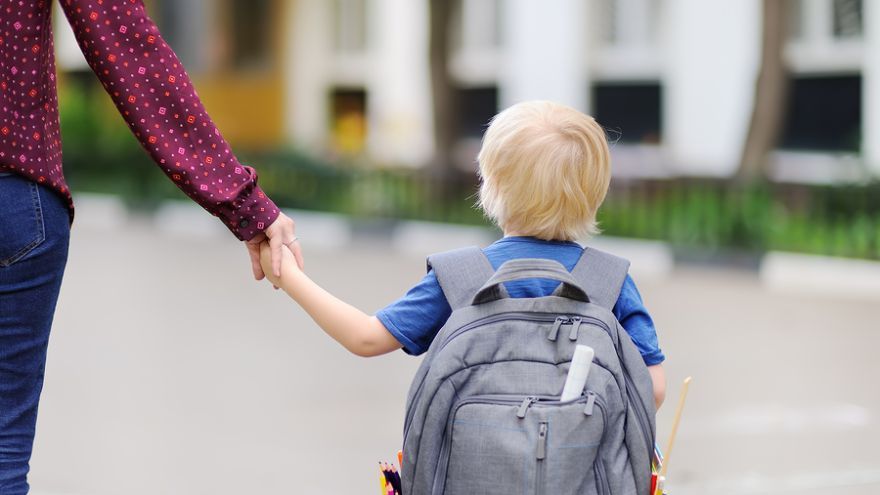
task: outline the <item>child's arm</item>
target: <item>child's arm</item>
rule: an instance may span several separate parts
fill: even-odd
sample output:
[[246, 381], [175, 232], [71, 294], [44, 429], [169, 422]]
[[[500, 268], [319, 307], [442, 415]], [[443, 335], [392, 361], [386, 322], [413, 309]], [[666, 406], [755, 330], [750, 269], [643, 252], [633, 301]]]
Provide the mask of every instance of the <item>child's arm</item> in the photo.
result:
[[654, 395], [656, 408], [659, 409], [665, 400], [666, 390], [666, 379], [665, 372], [661, 364], [656, 364], [658, 365], [649, 366], [648, 370], [652, 379], [653, 385], [653, 393]]
[[261, 262], [268, 279], [275, 285], [281, 288], [302, 307], [325, 332], [351, 352], [359, 356], [370, 357], [385, 354], [401, 348], [401, 344], [395, 338], [375, 316], [368, 315], [356, 308], [340, 300], [320, 287], [301, 271], [289, 250], [283, 249], [283, 256], [280, 279], [272, 275], [270, 247], [264, 242], [261, 246]]

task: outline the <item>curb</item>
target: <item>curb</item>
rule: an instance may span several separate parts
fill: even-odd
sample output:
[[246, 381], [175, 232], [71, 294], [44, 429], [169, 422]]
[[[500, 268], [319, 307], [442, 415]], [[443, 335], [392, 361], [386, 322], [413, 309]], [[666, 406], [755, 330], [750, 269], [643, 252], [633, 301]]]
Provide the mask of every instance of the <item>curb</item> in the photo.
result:
[[837, 258], [782, 252], [770, 252], [763, 257], [759, 272], [762, 284], [769, 289], [775, 291], [808, 294], [828, 295], [858, 299], [880, 299], [880, 262], [864, 260]]

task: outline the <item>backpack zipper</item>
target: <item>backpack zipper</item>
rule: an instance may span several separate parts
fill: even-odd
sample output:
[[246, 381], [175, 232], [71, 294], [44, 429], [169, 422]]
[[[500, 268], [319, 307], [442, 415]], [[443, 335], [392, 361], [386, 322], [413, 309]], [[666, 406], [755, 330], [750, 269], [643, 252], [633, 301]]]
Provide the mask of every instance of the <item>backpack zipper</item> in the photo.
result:
[[548, 335], [548, 340], [552, 341], [556, 341], [559, 329], [560, 329], [561, 325], [566, 324], [570, 319], [564, 316], [558, 316], [555, 320], [554, 324], [550, 331]]
[[569, 337], [570, 340], [575, 341], [578, 339], [580, 326], [582, 321], [582, 317], [576, 316], [571, 317], [559, 316], [556, 319], [552, 328], [548, 335], [548, 340], [556, 342], [559, 330], [562, 325], [572, 325]]
[[607, 478], [607, 474], [604, 467], [604, 463], [598, 454], [594, 466], [594, 472], [596, 481], [597, 491], [599, 495], [611, 495], [610, 485]]
[[645, 439], [649, 462], [653, 458], [655, 445], [654, 447], [653, 435], [650, 432], [650, 425], [644, 405], [639, 397], [635, 396], [635, 385], [627, 370], [623, 370], [627, 389], [627, 394], [629, 401], [634, 404], [637, 420], [636, 424]]
[[544, 323], [554, 322], [560, 317], [556, 314], [550, 313], [507, 312], [494, 315], [474, 321], [467, 325], [461, 327], [452, 333], [443, 341], [438, 349], [438, 352], [443, 350], [452, 340], [469, 331], [479, 327], [502, 321], [526, 321]]
[[[603, 406], [597, 394], [591, 391], [583, 392], [579, 397], [566, 401], [559, 401], [558, 398], [550, 396], [530, 396], [526, 397], [521, 401], [516, 414], [519, 419], [524, 419], [529, 408], [535, 404], [542, 403], [546, 405], [566, 405], [579, 402], [587, 398], [583, 412], [587, 416], [592, 416], [595, 407], [598, 403], [600, 410]], [[506, 404], [511, 402], [508, 400], [498, 399], [498, 403]]]
[[579, 336], [579, 331], [582, 319], [581, 317], [575, 317], [571, 318], [572, 324], [572, 328], [569, 337], [570, 341], [577, 341]]
[[536, 467], [535, 494], [539, 495], [543, 492], [546, 467], [546, 449], [548, 430], [548, 421], [543, 421], [539, 423], [538, 437], [536, 449]]
[[[559, 316], [553, 313], [506, 312], [494, 315], [473, 321], [469, 324], [459, 328], [448, 336], [440, 345], [437, 352], [442, 351], [450, 342], [464, 333], [479, 327], [502, 321], [527, 321], [543, 323], [548, 323], [553, 322], [556, 333], [559, 329], [555, 323], [559, 322], [560, 326], [563, 324], [573, 324], [572, 330], [569, 336], [571, 340], [577, 340], [579, 333], [579, 327], [583, 321], [588, 321], [606, 331], [610, 337], [611, 331], [608, 325], [598, 318], [586, 316]], [[553, 335], [554, 328], [551, 328], [551, 332], [548, 338]]]

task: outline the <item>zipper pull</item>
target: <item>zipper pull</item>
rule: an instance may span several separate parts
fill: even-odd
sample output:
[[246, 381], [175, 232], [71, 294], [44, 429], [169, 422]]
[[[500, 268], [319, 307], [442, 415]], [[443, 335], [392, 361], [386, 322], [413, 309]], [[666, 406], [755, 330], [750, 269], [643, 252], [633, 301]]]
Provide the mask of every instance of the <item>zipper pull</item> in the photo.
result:
[[519, 407], [517, 411], [517, 417], [521, 419], [525, 418], [528, 409], [533, 403], [537, 402], [537, 398], [533, 397], [526, 397], [522, 402]]
[[569, 338], [572, 342], [578, 340], [579, 329], [581, 324], [581, 318], [579, 317], [572, 318], [573, 326], [570, 333]]
[[594, 407], [596, 400], [596, 394], [592, 392], [587, 392], [587, 402], [584, 409], [584, 414], [587, 416], [591, 416], [593, 413]]
[[536, 452], [536, 457], [539, 461], [545, 459], [546, 455], [546, 448], [547, 434], [548, 424], [546, 421], [539, 424], [538, 440]]
[[560, 327], [564, 324], [568, 322], [568, 318], [563, 316], [558, 316], [555, 321], [547, 338], [551, 341], [556, 341]]

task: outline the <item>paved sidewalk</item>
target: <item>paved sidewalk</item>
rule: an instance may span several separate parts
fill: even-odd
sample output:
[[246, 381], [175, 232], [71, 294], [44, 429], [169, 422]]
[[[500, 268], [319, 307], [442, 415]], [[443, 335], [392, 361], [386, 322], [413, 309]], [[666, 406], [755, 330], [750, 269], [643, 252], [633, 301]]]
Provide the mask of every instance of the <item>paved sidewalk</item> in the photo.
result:
[[[112, 231], [77, 225], [51, 345], [32, 476], [35, 495], [278, 494], [374, 494], [377, 459], [390, 459], [400, 444], [405, 393], [419, 360], [400, 353], [368, 360], [352, 356], [323, 334], [291, 301], [265, 284], [252, 283], [245, 250], [229, 236], [186, 237], [134, 222]], [[678, 267], [668, 275], [637, 280], [661, 331], [661, 343], [669, 359], [670, 394], [658, 420], [664, 443], [681, 378], [692, 373], [691, 395], [670, 469], [673, 495], [792, 494], [868, 495], [880, 490], [880, 394], [871, 382], [879, 375], [880, 309], [875, 301], [766, 292], [755, 273]], [[371, 312], [403, 293], [424, 271], [423, 257], [372, 241], [339, 247], [311, 245], [304, 236], [307, 269], [325, 288]]]

